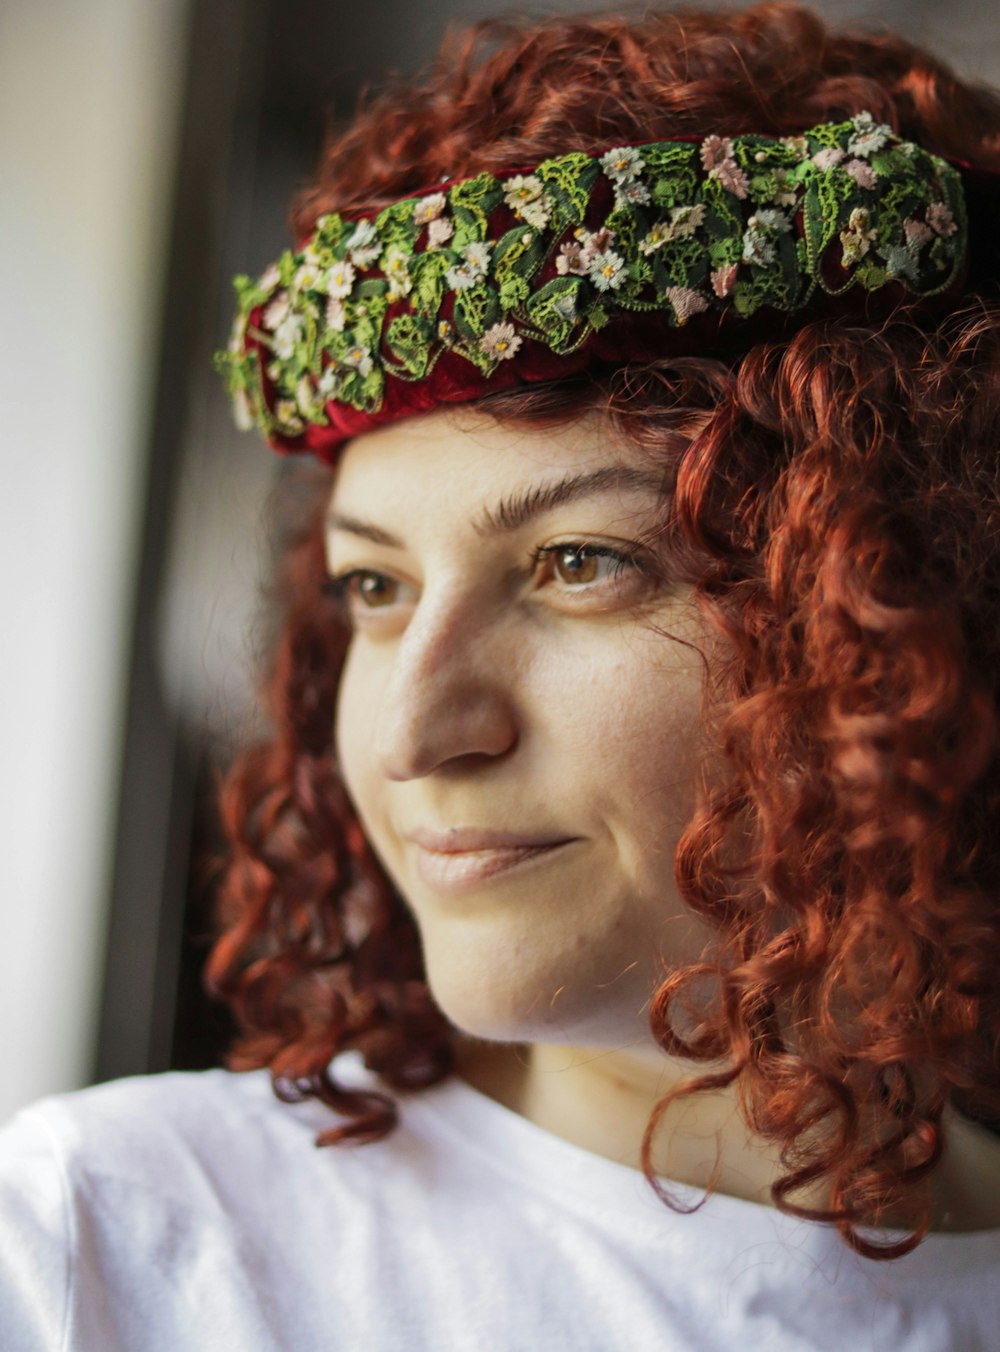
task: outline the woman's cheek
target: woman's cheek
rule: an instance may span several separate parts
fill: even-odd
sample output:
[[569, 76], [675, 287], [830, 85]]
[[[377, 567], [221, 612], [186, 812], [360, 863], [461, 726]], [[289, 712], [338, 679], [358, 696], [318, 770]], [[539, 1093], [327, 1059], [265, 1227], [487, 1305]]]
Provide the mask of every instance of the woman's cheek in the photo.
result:
[[371, 662], [366, 662], [358, 644], [354, 642], [350, 647], [341, 677], [335, 720], [335, 742], [338, 768], [343, 782], [362, 817], [367, 818], [373, 806], [372, 799], [377, 778], [375, 765], [378, 699], [378, 683]]

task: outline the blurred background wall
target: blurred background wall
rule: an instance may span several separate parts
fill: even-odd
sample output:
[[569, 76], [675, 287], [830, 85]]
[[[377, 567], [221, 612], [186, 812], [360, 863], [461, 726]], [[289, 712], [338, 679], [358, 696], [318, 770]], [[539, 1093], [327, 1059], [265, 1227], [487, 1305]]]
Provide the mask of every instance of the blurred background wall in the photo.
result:
[[184, 4], [144, 5], [124, 0], [4, 0], [0, 13], [0, 408], [4, 412], [0, 458], [0, 1027], [2, 1031], [0, 1115], [40, 1092], [79, 1083], [92, 1072], [112, 874], [130, 644], [146, 493], [150, 410], [155, 385], [187, 41]]
[[[0, 461], [0, 1026], [3, 1031], [0, 1120], [30, 1098], [108, 1076], [216, 1061], [226, 1021], [200, 994], [197, 975], [206, 931], [202, 858], [212, 844], [210, 803], [215, 769], [254, 727], [253, 670], [264, 625], [257, 600], [269, 557], [262, 512], [286, 465], [234, 430], [209, 357], [225, 340], [231, 312], [230, 275], [260, 269], [286, 245], [285, 206], [316, 155], [326, 118], [348, 114], [361, 86], [426, 61], [446, 24], [497, 12], [490, 0], [178, 0], [2, 0], [0, 7], [0, 405], [5, 419]], [[983, 0], [828, 0], [815, 6], [826, 18], [888, 25], [939, 50], [965, 75], [1000, 84], [1000, 28]], [[594, 3], [534, 5], [536, 13], [607, 8]]]

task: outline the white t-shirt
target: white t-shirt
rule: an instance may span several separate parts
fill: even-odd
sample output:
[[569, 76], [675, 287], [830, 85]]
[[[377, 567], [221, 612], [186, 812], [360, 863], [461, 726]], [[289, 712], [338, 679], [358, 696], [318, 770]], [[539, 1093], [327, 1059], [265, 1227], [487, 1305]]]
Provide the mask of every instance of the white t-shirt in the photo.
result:
[[[695, 1215], [674, 1214], [656, 1199], [640, 1174], [553, 1137], [457, 1080], [403, 1100], [401, 1125], [389, 1138], [373, 1145], [316, 1149], [312, 1139], [333, 1117], [314, 1102], [291, 1107], [275, 1100], [266, 1075], [217, 1072], [136, 1078], [45, 1101], [20, 1114], [0, 1135], [0, 1346], [4, 1352], [329, 1352], [479, 1352], [480, 1348], [533, 1352], [837, 1349], [852, 1352], [973, 1352], [1000, 1347], [1000, 1231], [929, 1238], [914, 1255], [888, 1265], [858, 1259], [829, 1228], [788, 1218], [769, 1208], [716, 1194]], [[341, 1058], [355, 1083], [366, 1076], [354, 1058]]]

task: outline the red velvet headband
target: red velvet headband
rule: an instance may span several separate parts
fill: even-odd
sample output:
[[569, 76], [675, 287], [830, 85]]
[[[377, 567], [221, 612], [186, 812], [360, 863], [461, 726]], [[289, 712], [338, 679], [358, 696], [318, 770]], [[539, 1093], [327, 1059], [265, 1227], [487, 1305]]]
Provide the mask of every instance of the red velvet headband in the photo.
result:
[[960, 171], [862, 113], [843, 123], [822, 124], [797, 137], [718, 137], [613, 148], [598, 157], [574, 151], [533, 167], [444, 184], [349, 221], [334, 213], [319, 218], [314, 234], [257, 278], [237, 277], [239, 309], [229, 348], [216, 358], [230, 385], [240, 426], [258, 425], [278, 451], [309, 451], [330, 463], [346, 439], [384, 423], [521, 383], [563, 378], [597, 364], [650, 360], [672, 352], [724, 353], [822, 310], [860, 312], [960, 290], [970, 270], [994, 267], [970, 251], [966, 199], [996, 191], [994, 176]]

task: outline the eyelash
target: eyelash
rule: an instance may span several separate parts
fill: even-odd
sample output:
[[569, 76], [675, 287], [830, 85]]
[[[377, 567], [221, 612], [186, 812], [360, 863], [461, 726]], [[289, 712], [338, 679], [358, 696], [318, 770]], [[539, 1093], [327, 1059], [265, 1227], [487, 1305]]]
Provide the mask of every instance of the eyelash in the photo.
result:
[[[529, 556], [531, 570], [534, 575], [541, 565], [562, 556], [571, 556], [577, 558], [604, 558], [614, 561], [611, 576], [605, 581], [613, 581], [627, 570], [643, 571], [641, 558], [637, 553], [604, 545], [571, 541], [533, 548]], [[377, 569], [353, 568], [325, 580], [322, 586], [323, 593], [346, 608], [351, 602], [351, 587], [367, 578], [394, 581], [392, 577]], [[565, 583], [568, 593], [582, 593], [599, 588], [600, 581], [577, 586]], [[375, 612], [379, 607], [368, 607]]]
[[639, 559], [635, 553], [602, 545], [570, 541], [534, 548], [530, 555], [533, 571], [544, 561], [556, 559], [560, 556], [572, 555], [576, 558], [607, 558], [614, 561], [612, 579], [616, 578], [628, 568], [640, 568]]

